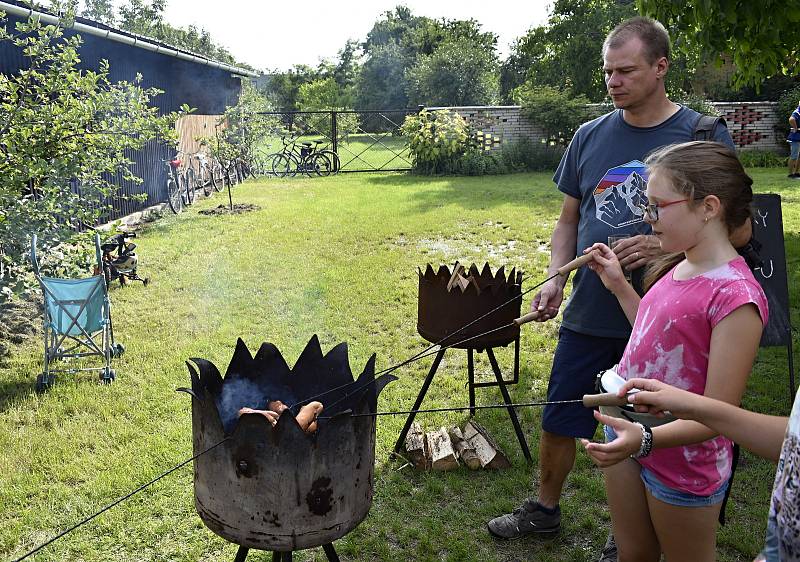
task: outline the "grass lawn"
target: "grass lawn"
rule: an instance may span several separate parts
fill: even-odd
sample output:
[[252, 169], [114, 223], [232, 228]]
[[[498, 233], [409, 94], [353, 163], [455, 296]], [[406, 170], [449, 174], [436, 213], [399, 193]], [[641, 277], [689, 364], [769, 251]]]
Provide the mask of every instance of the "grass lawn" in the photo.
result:
[[[254, 350], [263, 341], [274, 342], [291, 366], [313, 334], [319, 334], [324, 352], [346, 340], [353, 372], [360, 373], [371, 354], [376, 352], [378, 370], [396, 364], [428, 346], [416, 332], [417, 267], [459, 261], [514, 266], [525, 271], [524, 290], [542, 279], [549, 256], [548, 242], [562, 200], [547, 174], [523, 174], [486, 178], [421, 178], [400, 174], [354, 174], [325, 178], [252, 181], [234, 189], [234, 202], [258, 204], [261, 210], [240, 215], [206, 216], [196, 212], [223, 202], [221, 195], [199, 203], [180, 216], [164, 216], [138, 238], [141, 273], [153, 278], [151, 285], [111, 290], [116, 335], [128, 350], [116, 363], [117, 383], [105, 387], [86, 377], [64, 377], [44, 396], [33, 393], [34, 378], [41, 368], [41, 344], [34, 340], [18, 351], [8, 368], [0, 369], [0, 559], [14, 558], [192, 455], [190, 397], [173, 389], [189, 382], [184, 360], [203, 356], [224, 370], [239, 336]], [[378, 418], [374, 503], [366, 521], [334, 545], [343, 560], [595, 561], [609, 527], [601, 475], [581, 451], [562, 502], [563, 528], [557, 537], [497, 543], [486, 534], [486, 520], [513, 508], [534, 489], [537, 465], [525, 463], [506, 412], [490, 410], [477, 415], [510, 456], [514, 467], [498, 472], [419, 473], [388, 457], [405, 418]], [[237, 550], [205, 528], [193, 509], [192, 470], [186, 466], [38, 553], [35, 560], [231, 561]], [[751, 560], [762, 544], [774, 466], [745, 454], [735, 482], [726, 526], [719, 532], [719, 560]], [[800, 257], [800, 183], [786, 179], [783, 169], [753, 170], [758, 190], [781, 193], [789, 267], [793, 325], [798, 326], [798, 261]], [[558, 324], [524, 326], [520, 383], [510, 390], [516, 402], [544, 398]], [[761, 351], [744, 403], [753, 410], [781, 414], [789, 412], [785, 349]], [[449, 350], [424, 403], [429, 407], [466, 405], [466, 353]], [[378, 403], [382, 411], [410, 408], [433, 358], [424, 359], [395, 372], [400, 379], [385, 389]], [[536, 462], [541, 409], [523, 408], [519, 412]], [[417, 416], [426, 429], [464, 423], [466, 415], [456, 412]], [[498, 389], [477, 389], [479, 405], [500, 402]], [[321, 548], [297, 553], [295, 560], [325, 560]], [[504, 348], [497, 355], [507, 372], [513, 355]], [[248, 561], [271, 561], [268, 553], [252, 552]], [[490, 373], [485, 356], [480, 355], [476, 371]]]

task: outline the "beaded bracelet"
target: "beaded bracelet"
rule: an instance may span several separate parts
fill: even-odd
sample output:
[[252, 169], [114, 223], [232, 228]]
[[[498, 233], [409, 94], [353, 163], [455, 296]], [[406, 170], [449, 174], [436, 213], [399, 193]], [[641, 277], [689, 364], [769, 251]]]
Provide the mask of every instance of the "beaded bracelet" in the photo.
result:
[[653, 444], [653, 436], [651, 428], [639, 422], [633, 422], [641, 429], [642, 433], [641, 446], [637, 453], [630, 456], [633, 458], [639, 458], [648, 456], [651, 452]]

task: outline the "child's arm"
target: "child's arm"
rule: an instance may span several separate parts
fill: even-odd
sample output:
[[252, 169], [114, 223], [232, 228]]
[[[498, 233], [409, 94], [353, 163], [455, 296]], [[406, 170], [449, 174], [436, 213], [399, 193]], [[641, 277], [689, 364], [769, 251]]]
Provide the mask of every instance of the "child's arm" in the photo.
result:
[[776, 461], [780, 453], [789, 418], [762, 414], [745, 410], [725, 402], [679, 389], [657, 380], [635, 378], [626, 382], [619, 390], [620, 396], [624, 395], [634, 387], [641, 391], [630, 395], [630, 402], [637, 405], [636, 410], [657, 414], [667, 411], [679, 418], [697, 421], [732, 440], [761, 457]]
[[[763, 325], [755, 305], [748, 304], [738, 308], [725, 317], [712, 331], [705, 396], [734, 405], [739, 404], [757, 352]], [[600, 466], [610, 466], [637, 452], [641, 444], [641, 432], [637, 426], [623, 420], [611, 419], [596, 412], [597, 420], [612, 426], [618, 434], [618, 439], [606, 444], [583, 442], [586, 449]], [[717, 436], [718, 432], [696, 421], [678, 420], [652, 429], [654, 448], [665, 448], [698, 443]]]
[[606, 244], [597, 243], [583, 252], [587, 253], [591, 252], [594, 260], [587, 265], [588, 268], [597, 273], [606, 288], [616, 296], [630, 324], [634, 323], [641, 299], [632, 286], [625, 278], [622, 268], [616, 255]]

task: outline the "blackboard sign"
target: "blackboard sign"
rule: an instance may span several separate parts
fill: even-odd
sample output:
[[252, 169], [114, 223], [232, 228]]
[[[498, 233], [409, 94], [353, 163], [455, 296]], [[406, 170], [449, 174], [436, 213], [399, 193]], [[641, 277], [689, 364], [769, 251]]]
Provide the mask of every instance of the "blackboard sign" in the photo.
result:
[[761, 347], [792, 346], [789, 316], [789, 295], [780, 196], [776, 194], [755, 194], [754, 199], [753, 226], [755, 240], [761, 243], [762, 247], [759, 253], [763, 264], [753, 272], [755, 277], [762, 287], [767, 297], [769, 306], [769, 321], [762, 335]]

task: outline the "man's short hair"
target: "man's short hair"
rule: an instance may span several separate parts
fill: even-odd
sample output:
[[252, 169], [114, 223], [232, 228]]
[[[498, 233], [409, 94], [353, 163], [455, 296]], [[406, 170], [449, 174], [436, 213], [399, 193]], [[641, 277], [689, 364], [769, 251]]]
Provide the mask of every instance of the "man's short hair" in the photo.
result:
[[638, 37], [644, 45], [644, 55], [649, 64], [653, 64], [659, 59], [663, 57], [670, 59], [670, 43], [669, 34], [661, 23], [653, 19], [641, 16], [637, 16], [620, 23], [607, 36], [603, 45], [603, 53], [610, 48], [618, 48], [634, 37]]

